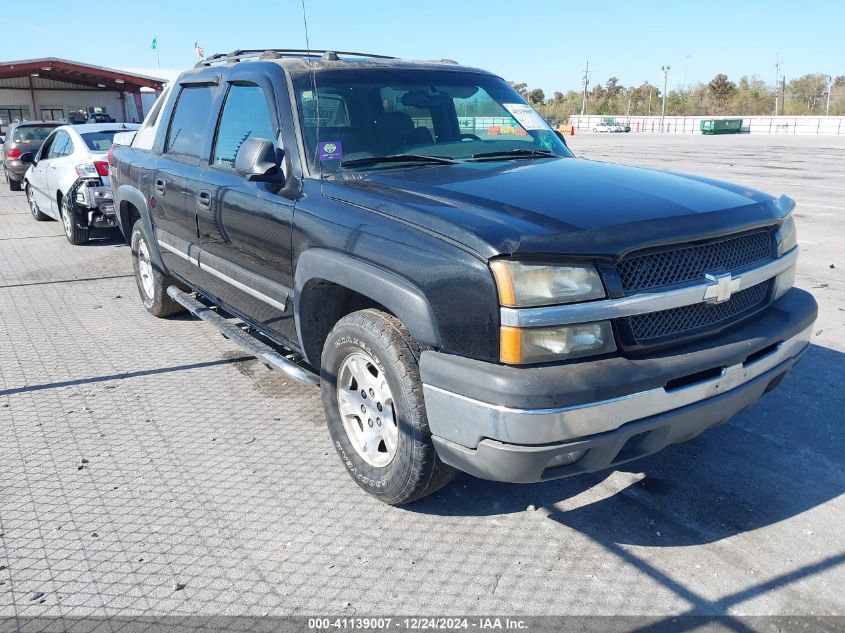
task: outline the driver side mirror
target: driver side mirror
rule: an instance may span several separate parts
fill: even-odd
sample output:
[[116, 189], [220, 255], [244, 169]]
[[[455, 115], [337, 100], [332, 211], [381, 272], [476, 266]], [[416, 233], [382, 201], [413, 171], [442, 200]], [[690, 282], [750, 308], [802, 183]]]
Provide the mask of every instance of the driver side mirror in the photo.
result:
[[565, 136], [559, 130], [555, 129], [553, 130], [555, 134], [564, 145], [568, 147], [568, 145]]
[[236, 156], [234, 167], [235, 171], [249, 181], [275, 183], [280, 185], [284, 183], [284, 174], [281, 168], [281, 164], [284, 154], [283, 150], [278, 150], [272, 141], [260, 138], [249, 138], [242, 144]]
[[19, 159], [22, 163], [29, 164], [33, 164], [35, 161], [35, 156], [34, 152], [25, 152], [20, 155]]

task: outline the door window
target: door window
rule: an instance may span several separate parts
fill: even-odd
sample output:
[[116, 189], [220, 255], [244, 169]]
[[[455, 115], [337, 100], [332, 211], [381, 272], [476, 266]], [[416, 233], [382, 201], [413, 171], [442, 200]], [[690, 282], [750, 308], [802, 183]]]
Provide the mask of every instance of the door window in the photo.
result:
[[213, 165], [234, 168], [235, 159], [242, 144], [249, 138], [262, 138], [275, 142], [275, 130], [264, 93], [259, 87], [251, 85], [232, 85], [227, 95], [215, 142]]
[[[72, 142], [68, 134], [64, 131], [59, 131], [56, 135], [47, 155], [48, 160], [49, 159], [59, 158], [70, 154], [72, 150]], [[67, 150], [69, 146], [71, 150]]]
[[171, 120], [165, 145], [165, 153], [190, 158], [199, 158], [205, 146], [205, 133], [207, 129], [212, 100], [212, 88], [208, 86], [184, 86], [178, 98]]

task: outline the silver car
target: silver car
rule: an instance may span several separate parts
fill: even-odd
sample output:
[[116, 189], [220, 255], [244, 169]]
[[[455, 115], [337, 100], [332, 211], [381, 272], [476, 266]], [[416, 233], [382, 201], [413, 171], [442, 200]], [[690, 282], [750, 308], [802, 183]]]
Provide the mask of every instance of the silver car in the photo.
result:
[[62, 126], [62, 122], [40, 121], [25, 121], [11, 124], [6, 132], [5, 139], [2, 164], [5, 177], [11, 190], [19, 192], [22, 188], [22, 182], [29, 165], [21, 161], [20, 157], [24, 154], [38, 151], [44, 141], [56, 127]]
[[105, 123], [101, 124], [65, 125], [56, 128], [47, 138], [37, 153], [22, 154], [21, 159], [31, 164], [24, 177], [27, 198], [33, 218], [39, 221], [51, 218], [62, 221], [68, 241], [76, 245], [87, 243], [90, 228], [113, 228], [117, 226], [112, 193], [110, 189], [108, 154], [116, 134], [139, 129], [138, 124]]

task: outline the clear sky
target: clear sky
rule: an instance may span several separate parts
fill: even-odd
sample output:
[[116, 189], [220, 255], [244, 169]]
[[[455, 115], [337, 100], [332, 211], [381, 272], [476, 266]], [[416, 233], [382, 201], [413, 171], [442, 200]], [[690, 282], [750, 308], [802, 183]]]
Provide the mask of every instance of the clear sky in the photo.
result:
[[[593, 4], [543, 0], [430, 0], [416, 3], [400, 0], [305, 0], [311, 47], [372, 52], [417, 59], [448, 58], [494, 71], [507, 79], [526, 82], [547, 92], [579, 88], [585, 61], [590, 60], [591, 84], [615, 74], [623, 84], [662, 83], [660, 65], [671, 65], [670, 88], [683, 85], [686, 66], [687, 82], [707, 81], [720, 71], [736, 81], [742, 74], [756, 74], [773, 84], [775, 56], [780, 54], [787, 80], [812, 71], [834, 75], [845, 74], [845, 0], [718, 0], [696, 1], [682, 0], [604, 1]], [[208, 54], [242, 48], [305, 47], [301, 0], [252, 0], [244, 1], [122, 0], [84, 5], [64, 0], [41, 0], [37, 10], [7, 14], [0, 44], [0, 61], [51, 56], [115, 67], [156, 68], [156, 53], [149, 46], [156, 35], [162, 68], [182, 69], [195, 64], [194, 43], [197, 38]]]

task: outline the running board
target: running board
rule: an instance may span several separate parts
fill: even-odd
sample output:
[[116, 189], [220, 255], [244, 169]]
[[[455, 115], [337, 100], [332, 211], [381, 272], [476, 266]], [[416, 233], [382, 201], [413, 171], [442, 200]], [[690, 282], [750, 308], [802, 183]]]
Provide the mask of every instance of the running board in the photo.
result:
[[168, 295], [195, 316], [215, 327], [223, 336], [231, 340], [264, 363], [267, 367], [280, 371], [293, 378], [312, 385], [320, 385], [319, 376], [279, 353], [270, 346], [242, 329], [190, 295], [174, 286], [170, 286], [167, 290]]

